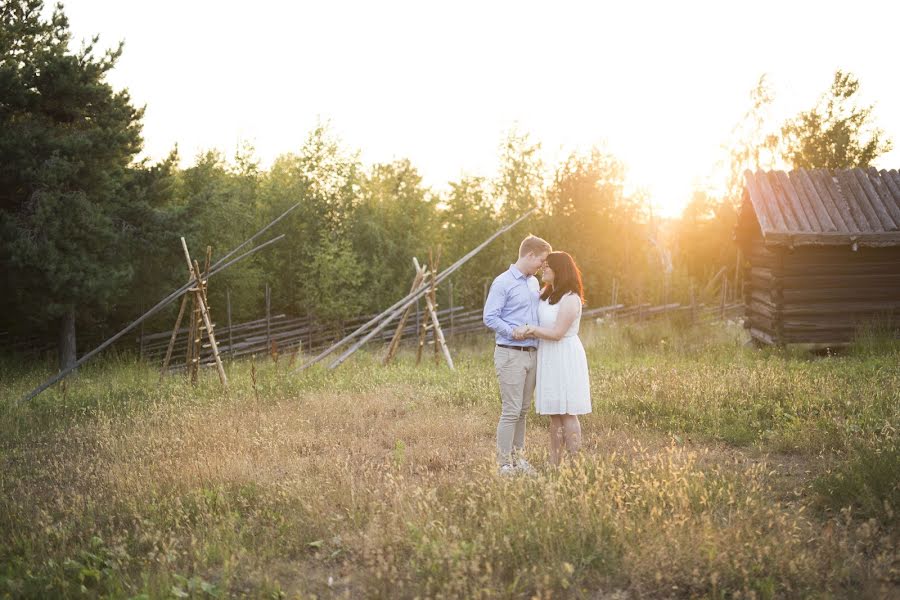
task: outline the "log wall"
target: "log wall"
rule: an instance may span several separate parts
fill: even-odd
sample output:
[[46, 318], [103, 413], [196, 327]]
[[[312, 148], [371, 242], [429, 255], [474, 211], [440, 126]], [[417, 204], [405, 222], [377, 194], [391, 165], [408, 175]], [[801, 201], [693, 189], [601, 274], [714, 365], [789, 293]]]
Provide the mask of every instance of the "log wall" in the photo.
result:
[[860, 327], [870, 324], [900, 330], [900, 247], [860, 247], [855, 251], [848, 246], [804, 246], [791, 249], [783, 246], [766, 246], [760, 236], [742, 245], [747, 261], [744, 272], [745, 325], [755, 339], [767, 344], [810, 344], [840, 346], [851, 342]]

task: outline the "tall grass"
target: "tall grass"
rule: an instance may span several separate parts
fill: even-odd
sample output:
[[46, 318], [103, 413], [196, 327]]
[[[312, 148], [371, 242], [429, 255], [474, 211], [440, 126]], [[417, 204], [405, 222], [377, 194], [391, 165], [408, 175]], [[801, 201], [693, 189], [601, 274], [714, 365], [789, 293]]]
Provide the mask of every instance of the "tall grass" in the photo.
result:
[[210, 372], [194, 387], [124, 358], [88, 364], [72, 380], [19, 407], [13, 402], [47, 373], [1, 361], [3, 411], [0, 420], [0, 597], [417, 597], [472, 598], [569, 597], [888, 597], [897, 591], [897, 428], [900, 421], [898, 350], [890, 346], [828, 357], [746, 348], [738, 326], [689, 327], [673, 323], [586, 328], [594, 412], [583, 420], [585, 439], [582, 457], [556, 472], [546, 464], [546, 419], [531, 417], [527, 444], [540, 476], [508, 480], [497, 477], [491, 456], [499, 402], [488, 347], [484, 338], [454, 343], [456, 373], [426, 360], [419, 368], [407, 352], [388, 368], [380, 367], [377, 352], [361, 354], [335, 372], [317, 368], [293, 377], [288, 357], [230, 364], [227, 395]]

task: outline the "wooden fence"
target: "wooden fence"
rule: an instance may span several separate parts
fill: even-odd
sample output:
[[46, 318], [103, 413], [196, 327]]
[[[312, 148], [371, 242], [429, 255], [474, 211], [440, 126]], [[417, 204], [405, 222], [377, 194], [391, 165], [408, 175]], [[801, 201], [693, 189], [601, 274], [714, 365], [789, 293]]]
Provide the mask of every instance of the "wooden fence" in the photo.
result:
[[[217, 324], [214, 328], [222, 359], [235, 359], [255, 354], [292, 354], [300, 349], [307, 354], [320, 351], [366, 322], [375, 315], [364, 315], [337, 325], [325, 325], [308, 318], [288, 318], [284, 313], [233, 325]], [[743, 303], [712, 305], [671, 303], [660, 305], [641, 304], [628, 306], [616, 305], [587, 309], [582, 314], [583, 323], [593, 321], [630, 323], [653, 320], [666, 315], [679, 315], [698, 323], [743, 316]], [[448, 338], [463, 335], [490, 334], [482, 321], [482, 308], [466, 310], [462, 306], [438, 311], [440, 324]], [[16, 338], [0, 331], [0, 351], [20, 356], [38, 356], [55, 351], [56, 345], [37, 338]], [[170, 330], [135, 337], [133, 343], [141, 359], [161, 364], [171, 335]], [[184, 368], [184, 358], [186, 353], [187, 327], [178, 331], [171, 361], [173, 370]], [[420, 325], [426, 318], [425, 311], [417, 311], [404, 329], [404, 343], [415, 343]], [[388, 327], [371, 341], [376, 344], [388, 341], [394, 333], [394, 327]], [[213, 364], [211, 351], [204, 338], [200, 364]]]
[[[320, 351], [371, 319], [372, 315], [361, 316], [345, 322], [340, 326], [326, 326], [307, 318], [287, 318], [283, 313], [268, 318], [264, 318], [234, 325], [230, 328], [216, 326], [215, 332], [220, 354], [225, 359], [254, 355], [291, 355], [301, 349], [307, 355]], [[643, 304], [629, 306], [619, 305], [607, 306], [584, 310], [582, 317], [584, 323], [592, 321], [630, 323], [649, 321], [665, 316], [677, 315], [696, 323], [739, 317], [743, 314], [743, 304], [737, 303], [714, 306], [671, 303], [660, 305]], [[462, 306], [438, 311], [440, 324], [448, 338], [464, 335], [488, 334], [492, 332], [482, 323], [482, 309], [465, 310]], [[171, 330], [144, 336], [140, 351], [145, 360], [161, 363], [171, 336]], [[184, 369], [184, 360], [179, 360], [186, 355], [187, 328], [179, 330], [173, 353], [172, 370]], [[423, 310], [409, 320], [404, 330], [404, 343], [415, 343], [420, 325], [425, 321], [425, 314]], [[394, 328], [388, 327], [371, 339], [371, 343], [385, 343], [393, 336]], [[208, 344], [204, 343], [201, 356], [201, 364], [209, 365], [214, 362]]]

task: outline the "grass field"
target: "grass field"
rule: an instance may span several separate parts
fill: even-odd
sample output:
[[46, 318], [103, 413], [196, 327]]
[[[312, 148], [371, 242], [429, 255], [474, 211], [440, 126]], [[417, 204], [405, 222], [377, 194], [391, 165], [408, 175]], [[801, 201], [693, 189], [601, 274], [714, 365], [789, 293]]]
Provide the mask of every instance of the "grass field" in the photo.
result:
[[547, 420], [531, 417], [527, 444], [539, 477], [500, 479], [492, 462], [499, 402], [487, 337], [454, 344], [457, 373], [428, 361], [416, 369], [410, 353], [384, 369], [377, 353], [359, 355], [333, 373], [318, 368], [291, 378], [289, 356], [230, 364], [231, 391], [226, 397], [211, 371], [195, 389], [176, 376], [159, 383], [152, 366], [135, 366], [132, 358], [102, 360], [23, 407], [13, 402], [48, 373], [47, 368], [0, 362], [0, 597], [227, 598], [368, 598], [886, 598], [900, 595], [900, 527], [900, 346], [871, 336], [839, 356], [814, 357], [798, 352], [748, 349], [737, 326], [685, 327], [658, 325], [596, 328], [586, 333], [595, 411], [585, 419], [582, 457], [555, 472], [546, 466]]

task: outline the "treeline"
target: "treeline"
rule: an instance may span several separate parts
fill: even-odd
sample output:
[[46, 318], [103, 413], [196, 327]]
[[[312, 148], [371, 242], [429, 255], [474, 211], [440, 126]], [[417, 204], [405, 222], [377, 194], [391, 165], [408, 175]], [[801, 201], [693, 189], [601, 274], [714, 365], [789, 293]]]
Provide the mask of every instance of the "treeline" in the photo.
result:
[[[731, 238], [740, 191], [739, 175], [744, 167], [813, 163], [819, 165], [865, 164], [890, 147], [879, 130], [871, 131], [870, 108], [852, 104], [859, 82], [842, 72], [817, 106], [769, 132], [760, 116], [772, 98], [761, 81], [732, 150], [730, 191], [715, 196], [698, 190], [681, 220], [668, 224], [652, 218], [647, 197], [625, 190], [625, 167], [612, 153], [599, 149], [573, 154], [556, 166], [541, 163], [539, 143], [520, 132], [512, 132], [502, 141], [496, 177], [464, 177], [438, 192], [425, 186], [414, 164], [407, 160], [366, 166], [324, 126], [317, 127], [293, 152], [280, 157], [267, 169], [261, 168], [249, 147], [228, 158], [211, 150], [183, 169], [176, 151], [161, 163], [135, 162], [141, 147], [141, 110], [134, 107], [126, 91], [114, 91], [104, 80], [121, 53], [121, 47], [100, 55], [90, 45], [73, 54], [65, 15], [58, 8], [49, 20], [41, 18], [41, 0], [15, 0], [0, 8], [0, 243], [0, 264], [7, 286], [0, 298], [0, 332], [59, 341], [63, 365], [74, 361], [76, 332], [97, 338], [116, 331], [187, 279], [179, 238], [183, 235], [201, 264], [208, 245], [217, 258], [297, 202], [302, 205], [276, 228], [287, 238], [251, 259], [226, 270], [210, 283], [210, 302], [216, 319], [224, 318], [226, 289], [236, 321], [259, 317], [265, 309], [265, 286], [271, 287], [271, 310], [331, 322], [382, 309], [407, 293], [413, 275], [412, 256], [426, 261], [432, 252], [445, 267], [527, 209], [539, 207], [537, 214], [483, 251], [452, 278], [452, 303], [473, 308], [481, 305], [490, 280], [514, 260], [519, 240], [529, 231], [572, 253], [584, 271], [587, 299], [593, 307], [611, 303], [614, 284], [620, 303], [676, 301], [718, 292], [706, 285], [720, 269], [733, 274], [738, 256]], [[174, 306], [147, 326], [165, 329], [174, 319]], [[445, 285], [438, 298], [445, 308], [450, 301], [451, 285]]]

